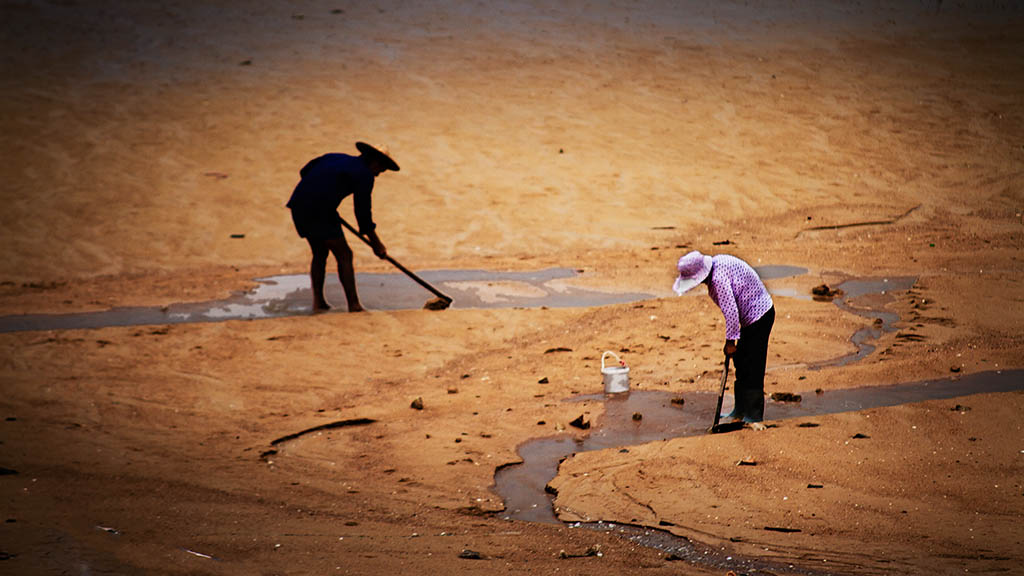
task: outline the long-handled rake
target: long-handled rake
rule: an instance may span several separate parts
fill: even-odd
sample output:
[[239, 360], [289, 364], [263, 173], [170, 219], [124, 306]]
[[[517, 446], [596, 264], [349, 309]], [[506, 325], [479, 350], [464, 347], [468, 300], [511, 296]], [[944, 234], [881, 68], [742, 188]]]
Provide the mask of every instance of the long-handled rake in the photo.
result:
[[[385, 255], [384, 258], [409, 277], [438, 297], [425, 302], [424, 308], [431, 310], [443, 310], [449, 307], [452, 302], [452, 298], [444, 294], [414, 273], [395, 260], [389, 255]], [[341, 219], [341, 224], [358, 237], [365, 243], [372, 248], [370, 241], [343, 219]]]

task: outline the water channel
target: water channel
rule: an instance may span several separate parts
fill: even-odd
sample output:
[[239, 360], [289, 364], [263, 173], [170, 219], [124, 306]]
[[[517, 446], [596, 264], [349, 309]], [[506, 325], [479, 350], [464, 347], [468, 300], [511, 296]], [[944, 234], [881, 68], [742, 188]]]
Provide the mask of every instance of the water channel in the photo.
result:
[[[712, 421], [718, 395], [708, 392], [687, 393], [682, 405], [671, 401], [679, 395], [661, 391], [630, 391], [613, 395], [597, 394], [577, 396], [564, 401], [580, 405], [581, 411], [591, 405], [603, 402], [604, 412], [587, 436], [580, 438], [564, 435], [529, 440], [517, 450], [523, 463], [502, 467], [495, 473], [495, 489], [506, 505], [502, 518], [536, 522], [560, 524], [553, 508], [553, 497], [545, 487], [556, 476], [560, 462], [573, 453], [613, 448], [628, 452], [629, 447], [666, 439], [706, 434]], [[785, 420], [976, 394], [1024, 390], [1024, 369], [973, 374], [958, 378], [932, 380], [913, 383], [802, 394], [802, 401], [798, 403], [766, 401], [765, 420]], [[613, 532], [638, 544], [657, 549], [677, 559], [712, 567], [746, 573], [784, 569], [788, 572], [812, 574], [821, 573], [752, 558], [744, 558], [653, 528], [605, 522], [570, 524], [574, 527]], [[642, 413], [642, 420], [633, 419], [635, 413]]]
[[[252, 290], [236, 294], [226, 299], [206, 302], [173, 304], [165, 307], [120, 307], [102, 311], [66, 314], [27, 314], [0, 316], [0, 332], [82, 329], [116, 326], [152, 325], [282, 317], [311, 314], [311, 296], [308, 275], [281, 275], [256, 279], [258, 285]], [[453, 298], [452, 309], [567, 307], [591, 307], [645, 300], [655, 297], [650, 293], [597, 291], [576, 287], [565, 282], [579, 275], [577, 271], [567, 268], [551, 268], [537, 271], [502, 272], [479, 270], [442, 270], [424, 271], [418, 275]], [[432, 295], [403, 274], [359, 273], [356, 280], [364, 308], [372, 310], [420, 309]], [[768, 266], [757, 269], [765, 280], [806, 274], [807, 269], [791, 266]], [[328, 300], [341, 307], [346, 300], [337, 277], [329, 276], [325, 285], [325, 294]]]

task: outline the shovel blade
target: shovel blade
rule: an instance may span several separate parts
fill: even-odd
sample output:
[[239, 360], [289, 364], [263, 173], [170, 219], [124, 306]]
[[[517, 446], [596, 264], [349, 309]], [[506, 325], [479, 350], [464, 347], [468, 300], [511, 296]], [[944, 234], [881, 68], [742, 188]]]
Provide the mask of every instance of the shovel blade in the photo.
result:
[[452, 300], [438, 297], [430, 300], [424, 304], [424, 309], [431, 310], [444, 310], [448, 308], [451, 304]]
[[720, 433], [730, 432], [742, 429], [745, 423], [741, 420], [723, 423], [717, 424], [711, 427], [708, 432], [713, 434]]

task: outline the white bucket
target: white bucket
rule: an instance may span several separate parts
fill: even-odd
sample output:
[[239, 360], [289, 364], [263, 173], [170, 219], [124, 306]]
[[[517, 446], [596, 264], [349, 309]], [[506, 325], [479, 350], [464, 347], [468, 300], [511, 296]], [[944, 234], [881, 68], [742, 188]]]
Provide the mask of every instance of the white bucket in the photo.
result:
[[[601, 370], [604, 388], [604, 392], [610, 394], [628, 392], [629, 388], [629, 369], [613, 351], [606, 351], [602, 356], [602, 365]], [[605, 362], [608, 355], [612, 355], [619, 364], [606, 367]]]

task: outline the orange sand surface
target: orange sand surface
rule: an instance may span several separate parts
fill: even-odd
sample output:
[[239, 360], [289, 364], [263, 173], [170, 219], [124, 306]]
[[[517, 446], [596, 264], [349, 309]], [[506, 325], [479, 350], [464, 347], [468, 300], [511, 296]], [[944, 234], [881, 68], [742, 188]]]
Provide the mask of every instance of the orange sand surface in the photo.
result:
[[[634, 389], [689, 394], [717, 391], [724, 321], [709, 297], [671, 294], [675, 260], [688, 250], [734, 254], [757, 266], [791, 264], [809, 272], [768, 282], [778, 313], [769, 352], [766, 392], [812, 393], [1024, 368], [1024, 10], [1017, 3], [619, 2], [158, 2], [10, 1], [0, 6], [2, 184], [0, 314], [67, 313], [212, 300], [252, 287], [255, 277], [308, 271], [308, 246], [295, 235], [285, 203], [305, 161], [327, 151], [353, 153], [356, 139], [386, 144], [403, 169], [377, 178], [373, 214], [391, 255], [412, 269], [538, 270], [558, 266], [582, 271], [565, 285], [656, 296], [643, 302], [596, 307], [370, 311], [260, 320], [0, 334], [0, 487], [5, 521], [0, 529], [0, 572], [14, 574], [681, 574], [725, 574], [727, 567], [673, 561], [664, 552], [614, 536], [563, 525], [503, 520], [493, 475], [532, 437], [589, 434], [567, 425], [581, 413], [566, 397], [601, 391], [600, 355], [624, 349]], [[660, 528], [731, 555], [774, 561], [772, 572], [860, 574], [1015, 573], [1024, 561], [1024, 394], [1018, 390], [813, 417], [816, 428], [781, 419], [767, 427], [578, 454], [566, 460], [550, 487], [561, 519], [624, 522]], [[860, 362], [812, 371], [811, 365], [854, 352], [849, 336], [872, 321], [807, 297], [817, 284], [889, 276], [916, 276], [915, 287], [861, 303], [899, 314], [897, 326]], [[532, 289], [511, 283], [470, 286], [484, 298], [531, 297]], [[353, 240], [358, 272], [393, 271]], [[315, 426], [360, 418], [371, 421], [271, 442]], [[586, 417], [600, 421], [600, 402]]]

